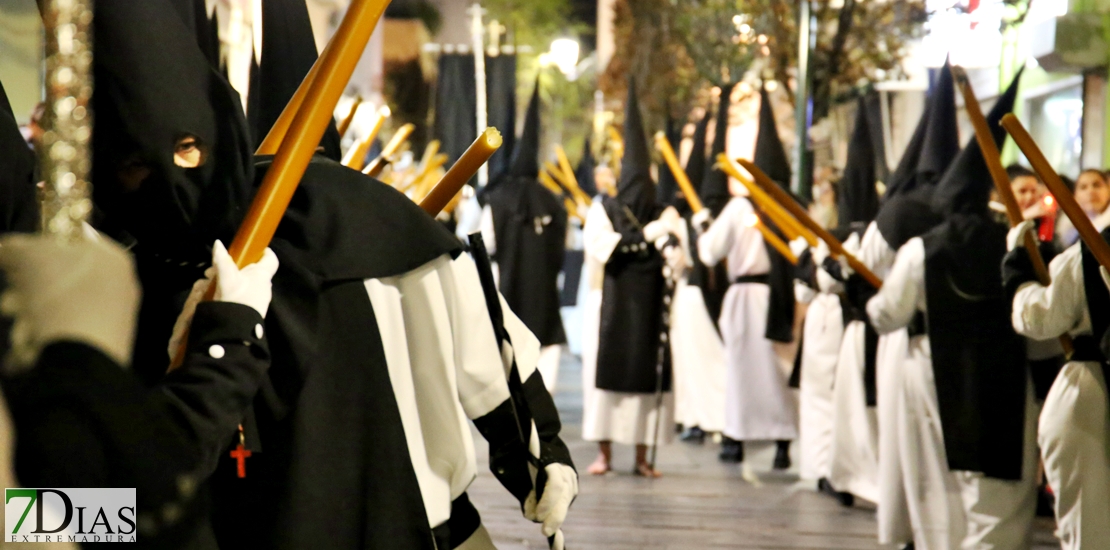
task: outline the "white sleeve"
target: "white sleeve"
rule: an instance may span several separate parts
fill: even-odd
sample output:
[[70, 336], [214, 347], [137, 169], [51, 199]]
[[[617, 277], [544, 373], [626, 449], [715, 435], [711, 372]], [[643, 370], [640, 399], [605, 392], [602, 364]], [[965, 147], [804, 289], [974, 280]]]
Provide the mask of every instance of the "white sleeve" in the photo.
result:
[[795, 298], [797, 302], [804, 304], [809, 304], [816, 296], [816, 291], [800, 281], [795, 281], [794, 288]]
[[871, 222], [865, 232], [861, 240], [858, 258], [864, 265], [881, 277], [885, 277], [895, 258], [896, 253], [881, 235], [875, 222]]
[[879, 334], [886, 334], [909, 325], [918, 309], [923, 309], [924, 297], [924, 281], [925, 253], [923, 241], [918, 237], [907, 242], [898, 252], [889, 275], [878, 292], [867, 304], [866, 308], [872, 325]]
[[[504, 327], [511, 341], [512, 352], [516, 362], [518, 371], [522, 382], [527, 380], [537, 368], [541, 347], [539, 340], [515, 314], [510, 308], [503, 296], [500, 296]], [[507, 373], [511, 366], [511, 362], [506, 361], [505, 368]]]
[[488, 205], [482, 207], [479, 226], [481, 234], [487, 253], [491, 256], [495, 254], [496, 250], [496, 236], [492, 212], [492, 208]]
[[1053, 259], [1049, 267], [1052, 283], [1046, 287], [1036, 282], [1029, 282], [1020, 287], [1015, 295], [1012, 310], [1012, 323], [1016, 332], [1030, 338], [1041, 340], [1053, 338], [1077, 328], [1084, 324], [1086, 313], [1086, 300], [1082, 269], [1082, 256], [1080, 245], [1075, 244]]
[[607, 263], [611, 255], [621, 241], [621, 234], [616, 232], [604, 209], [601, 200], [595, 200], [590, 207], [583, 231], [584, 248], [585, 254], [592, 257], [599, 262], [603, 264]]
[[743, 216], [751, 211], [751, 207], [747, 200], [737, 198], [733, 198], [726, 206], [718, 217], [698, 240], [698, 251], [700, 260], [708, 266], [715, 265], [728, 256], [733, 243], [736, 224], [741, 222]]
[[470, 419], [480, 418], [504, 402], [510, 396], [501, 354], [486, 305], [476, 266], [469, 254], [461, 254], [442, 271], [445, 294], [451, 327], [459, 398], [464, 410]]
[[469, 234], [479, 230], [482, 208], [475, 193], [475, 195], [464, 201], [458, 207], [459, 211], [458, 222], [456, 228], [456, 236], [464, 242], [467, 242]]

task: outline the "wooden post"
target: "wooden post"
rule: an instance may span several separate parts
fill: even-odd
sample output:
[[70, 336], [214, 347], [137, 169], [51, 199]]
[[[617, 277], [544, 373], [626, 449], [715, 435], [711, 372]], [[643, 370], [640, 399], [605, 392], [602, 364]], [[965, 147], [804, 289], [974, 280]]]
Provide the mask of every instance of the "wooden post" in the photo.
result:
[[1058, 176], [1019, 120], [1012, 113], [1002, 117], [1001, 126], [1007, 130], [1039, 176], [1049, 189], [1062, 209], [1072, 222], [1081, 237], [1101, 266], [1110, 271], [1110, 246], [1095, 227], [1075, 200], [1071, 192]]
[[[952, 67], [952, 73], [965, 101], [966, 110], [975, 131], [976, 139], [989, 170], [997, 192], [1006, 209], [1009, 222], [1012, 228], [1022, 222], [1024, 218], [1013, 192], [1010, 179], [1002, 165], [998, 148], [967, 75], [963, 67]], [[1052, 280], [1033, 234], [1027, 233], [1023, 244], [1029, 255], [1034, 271], [1040, 284], [1047, 286]], [[1073, 342], [1068, 334], [1060, 335], [1060, 343], [1066, 355], [1070, 356], [1074, 349]]]
[[749, 161], [742, 159], [737, 160], [748, 172], [752, 174], [756, 182], [781, 205], [787, 209], [793, 216], [814, 234], [826, 243], [833, 254], [843, 256], [851, 268], [877, 289], [882, 287], [882, 280], [854, 256], [846, 251], [841, 242], [809, 217], [808, 213], [760, 169]]

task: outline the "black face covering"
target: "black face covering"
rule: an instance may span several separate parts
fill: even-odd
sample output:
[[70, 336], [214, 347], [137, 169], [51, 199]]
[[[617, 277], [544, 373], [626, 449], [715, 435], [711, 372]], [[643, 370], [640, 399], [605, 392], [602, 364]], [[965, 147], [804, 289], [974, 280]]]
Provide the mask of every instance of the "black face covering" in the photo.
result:
[[[151, 0], [137, 3], [124, 0], [99, 0], [96, 5], [94, 74], [97, 84], [92, 103], [97, 120], [93, 136], [93, 166], [94, 202], [105, 215], [105, 230], [127, 233], [138, 242], [138, 251], [159, 254], [183, 261], [204, 260], [213, 241], [219, 237], [229, 243], [250, 199], [252, 171], [251, 148], [237, 95], [207, 62], [193, 35], [165, 0]], [[204, 156], [200, 165], [193, 168], [178, 167], [174, 158], [175, 148], [182, 138], [195, 139]], [[124, 189], [120, 176], [127, 167], [149, 171], [135, 190]]]

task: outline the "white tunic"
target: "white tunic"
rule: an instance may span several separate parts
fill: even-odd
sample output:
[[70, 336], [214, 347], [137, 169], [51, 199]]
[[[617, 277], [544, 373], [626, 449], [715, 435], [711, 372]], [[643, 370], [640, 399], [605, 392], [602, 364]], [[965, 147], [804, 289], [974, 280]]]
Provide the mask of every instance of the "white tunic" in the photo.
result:
[[[726, 418], [724, 435], [736, 440], [791, 440], [797, 438], [797, 404], [788, 387], [785, 365], [780, 365], [772, 343], [765, 335], [770, 297], [769, 285], [760, 283], [732, 284], [725, 296], [719, 324], [724, 342], [726, 361]], [[746, 198], [734, 197], [698, 242], [700, 260], [710, 267], [727, 258], [729, 278], [734, 280], [741, 276], [767, 274], [770, 268], [770, 261], [760, 232], [754, 228], [755, 214], [751, 204]]]
[[[876, 408], [867, 407], [864, 376], [866, 357], [866, 325], [864, 321], [850, 321], [845, 328], [837, 364], [834, 397], [835, 422], [830, 481], [838, 490], [845, 491], [872, 502], [879, 501], [879, 457], [878, 447], [879, 429]], [[873, 270], [889, 258], [883, 253], [890, 250], [878, 232], [876, 224], [872, 223], [861, 240], [857, 256], [864, 265]], [[877, 395], [881, 394], [881, 388], [876, 388]]]
[[582, 437], [588, 441], [610, 441], [622, 444], [652, 444], [656, 437], [661, 444], [673, 440], [673, 418], [674, 392], [664, 392], [661, 406], [657, 406], [656, 396], [652, 394], [614, 392], [596, 388], [596, 377], [604, 267], [622, 237], [614, 229], [600, 200], [595, 200], [589, 210], [583, 234], [585, 257], [583, 276], [589, 289], [584, 305], [582, 353], [583, 399], [583, 420]]
[[[481, 418], [509, 398], [506, 372], [489, 317], [475, 265], [469, 255], [464, 254], [453, 260], [446, 255], [401, 276], [365, 280], [364, 284], [376, 318], [392, 385], [430, 525], [435, 526], [448, 520], [452, 502], [464, 492], [476, 476], [476, 461], [469, 419]], [[539, 346], [537, 341], [502, 301], [506, 327], [510, 332], [522, 378], [526, 379], [534, 369]]]
[[[950, 470], [947, 463], [928, 336], [911, 337], [908, 357], [904, 362], [904, 407], [897, 424], [902, 472], [916, 548], [933, 549], [980, 548], [1027, 548], [1031, 545], [1032, 525], [1036, 499], [1035, 416], [1031, 383], [1027, 392], [1026, 428], [1022, 480], [1008, 481], [986, 478], [977, 473]], [[867, 311], [876, 330], [884, 334], [908, 326], [917, 311], [926, 311], [925, 278], [925, 250], [922, 238], [913, 238], [899, 250], [893, 267], [881, 290], [867, 305]]]
[[[1096, 362], [1073, 362], [1066, 363], [1058, 375], [1045, 401], [1039, 424], [1039, 441], [1046, 477], [1056, 496], [1057, 534], [1064, 549], [1095, 548], [1110, 548], [1110, 440], [1107, 436], [1110, 425], [1110, 412], [1107, 405], [1107, 388], [1101, 366]], [[1067, 333], [1076, 336], [1092, 334], [1084, 284], [1081, 249], [1077, 243], [1056, 257], [1050, 264], [1052, 283], [1047, 288], [1034, 282], [1023, 285], [1015, 295], [1012, 320], [1015, 330], [1030, 338], [1044, 339]]]
[[[674, 377], [676, 421], [688, 427], [696, 426], [707, 432], [721, 432], [725, 427], [725, 365], [724, 344], [708, 312], [702, 292], [698, 286], [688, 284], [684, 273], [679, 275], [671, 311], [671, 346]], [[693, 264], [688, 230], [685, 222], [679, 229], [678, 238], [688, 266]]]
[[804, 323], [799, 400], [799, 474], [801, 478], [811, 480], [830, 477], [831, 469], [833, 432], [835, 423], [833, 398], [836, 366], [844, 327], [840, 299], [836, 293], [824, 291], [808, 295], [804, 291], [795, 293], [800, 302], [809, 302]]

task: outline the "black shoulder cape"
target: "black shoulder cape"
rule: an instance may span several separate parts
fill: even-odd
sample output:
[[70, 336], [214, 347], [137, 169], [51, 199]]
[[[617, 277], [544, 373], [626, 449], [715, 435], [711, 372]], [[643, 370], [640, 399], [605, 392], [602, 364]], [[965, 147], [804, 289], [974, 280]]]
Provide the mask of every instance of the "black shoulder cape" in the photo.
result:
[[[633, 219], [628, 208], [617, 198], [603, 197], [605, 211], [615, 229], [622, 237], [606, 265], [603, 284], [596, 382], [596, 388], [613, 391], [635, 393], [652, 393], [656, 392], [658, 356], [664, 307], [663, 302], [665, 283], [662, 273], [663, 259], [652, 243], [645, 242], [641, 226], [655, 219]], [[669, 391], [671, 375], [669, 364], [665, 364], [663, 372], [663, 391]]]
[[925, 271], [928, 334], [930, 338], [935, 383], [949, 467], [954, 470], [976, 471], [995, 478], [1016, 480], [1021, 478], [1027, 374], [1024, 341], [1011, 326], [1011, 306], [1003, 290], [999, 268], [1006, 251], [1006, 228], [982, 216], [957, 214], [922, 237], [926, 252]]

